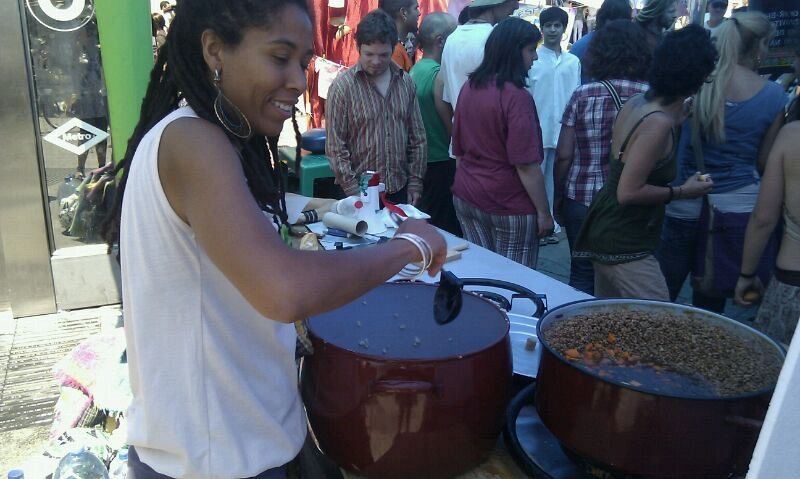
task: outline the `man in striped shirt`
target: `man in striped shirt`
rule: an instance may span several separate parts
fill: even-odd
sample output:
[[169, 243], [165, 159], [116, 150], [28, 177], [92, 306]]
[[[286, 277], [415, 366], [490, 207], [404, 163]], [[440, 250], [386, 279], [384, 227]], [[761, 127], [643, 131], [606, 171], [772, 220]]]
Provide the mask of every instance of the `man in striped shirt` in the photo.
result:
[[413, 82], [409, 75], [390, 60], [398, 35], [394, 20], [383, 11], [375, 10], [366, 15], [357, 27], [356, 40], [360, 56], [358, 63], [337, 77], [330, 87], [326, 104], [326, 152], [339, 185], [346, 195], [358, 195], [358, 179], [360, 174], [368, 170], [377, 171], [386, 185], [388, 199], [393, 202], [417, 204], [421, 196], [427, 160], [426, 135]]

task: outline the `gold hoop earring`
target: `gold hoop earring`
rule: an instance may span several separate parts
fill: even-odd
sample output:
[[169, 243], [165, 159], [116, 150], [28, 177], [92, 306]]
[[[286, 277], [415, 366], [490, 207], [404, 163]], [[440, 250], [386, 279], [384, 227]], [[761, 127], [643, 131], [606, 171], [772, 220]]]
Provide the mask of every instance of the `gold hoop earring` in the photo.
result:
[[[247, 139], [252, 135], [252, 130], [249, 122], [246, 117], [223, 93], [220, 87], [221, 77], [219, 69], [215, 69], [214, 74], [213, 83], [217, 91], [217, 95], [214, 101], [213, 106], [216, 116], [223, 127], [229, 132], [235, 136], [242, 139]], [[229, 109], [233, 111], [234, 115], [238, 117], [236, 122], [231, 120], [225, 110], [225, 104], [227, 104]]]

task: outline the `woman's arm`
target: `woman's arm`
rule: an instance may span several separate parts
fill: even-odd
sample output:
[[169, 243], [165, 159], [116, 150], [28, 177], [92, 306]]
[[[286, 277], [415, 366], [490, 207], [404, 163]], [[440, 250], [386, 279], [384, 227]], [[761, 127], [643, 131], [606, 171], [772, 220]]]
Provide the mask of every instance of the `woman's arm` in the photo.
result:
[[664, 113], [648, 117], [633, 134], [623, 155], [624, 166], [617, 189], [617, 200], [622, 205], [646, 205], [664, 203], [672, 199], [698, 197], [709, 192], [714, 184], [710, 181], [701, 180], [700, 176], [696, 174], [690, 177], [684, 185], [673, 189], [647, 184], [647, 179], [655, 166], [657, 160], [672, 152], [673, 139], [671, 134], [672, 122]]
[[[212, 261], [243, 295], [252, 306], [262, 314], [277, 321], [290, 322], [336, 308], [356, 298], [394, 275], [406, 264], [421, 259], [416, 249], [409, 241], [392, 241], [384, 245], [341, 252], [309, 252], [290, 249], [281, 240], [270, 220], [263, 215], [250, 194], [237, 154], [227, 138], [218, 127], [199, 119], [182, 119], [168, 126], [163, 135], [159, 155], [159, 174], [168, 200], [174, 210], [192, 229], [199, 244]], [[421, 221], [408, 221], [403, 224], [402, 229], [420, 236], [429, 242], [436, 256], [429, 273], [437, 273], [447, 255], [444, 240], [432, 227]]]
[[529, 164], [515, 165], [517, 173], [523, 185], [537, 212], [537, 233], [540, 238], [551, 234], [554, 227], [553, 219], [549, 211], [549, 205], [547, 200], [543, 174], [539, 165], [534, 163]]
[[554, 170], [554, 206], [553, 210], [558, 220], [566, 191], [569, 172], [574, 160], [575, 138], [575, 128], [562, 124], [558, 140], [556, 152], [556, 162]]
[[[741, 273], [746, 276], [754, 275], [757, 271], [759, 261], [766, 245], [780, 218], [784, 197], [784, 180], [783, 167], [786, 148], [791, 132], [785, 129], [775, 141], [774, 147], [769, 156], [760, 187], [757, 202], [747, 226], [745, 234]], [[739, 304], [745, 306], [751, 306], [753, 302], [744, 298], [745, 293], [751, 290], [760, 290], [762, 286], [756, 277], [740, 277], [737, 283], [734, 300]]]
[[757, 163], [757, 168], [760, 174], [764, 175], [766, 164], [776, 138], [784, 122], [784, 112], [782, 108], [776, 116], [764, 136], [758, 152]]

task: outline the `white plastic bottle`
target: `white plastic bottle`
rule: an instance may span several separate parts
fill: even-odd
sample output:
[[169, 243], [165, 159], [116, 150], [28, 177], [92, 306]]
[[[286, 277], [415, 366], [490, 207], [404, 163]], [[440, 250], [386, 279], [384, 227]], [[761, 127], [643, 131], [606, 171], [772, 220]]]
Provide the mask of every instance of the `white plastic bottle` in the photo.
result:
[[91, 452], [82, 446], [77, 446], [62, 458], [53, 474], [52, 479], [109, 479], [108, 471], [101, 460]]
[[110, 479], [125, 479], [127, 474], [128, 468], [128, 451], [127, 447], [120, 449], [117, 454], [115, 458], [111, 463], [109, 467], [109, 475]]

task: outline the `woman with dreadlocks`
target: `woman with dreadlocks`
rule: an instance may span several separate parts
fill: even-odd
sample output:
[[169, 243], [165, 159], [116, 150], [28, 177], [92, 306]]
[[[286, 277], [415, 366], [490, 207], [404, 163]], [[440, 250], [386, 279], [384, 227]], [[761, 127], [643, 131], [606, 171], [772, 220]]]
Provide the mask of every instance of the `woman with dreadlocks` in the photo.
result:
[[362, 295], [422, 256], [432, 257], [429, 274], [438, 273], [446, 255], [444, 239], [425, 222], [408, 220], [399, 228], [400, 239], [373, 248], [338, 252], [305, 252], [288, 249], [277, 232], [288, 220], [277, 154], [277, 138], [285, 121], [293, 116], [293, 105], [306, 87], [305, 71], [312, 54], [312, 28], [305, 0], [183, 0], [151, 75], [138, 123], [119, 168], [123, 171], [113, 217], [105, 232], [109, 244], [119, 242], [128, 357], [133, 398], [129, 411], [130, 477], [285, 478], [285, 465], [298, 454], [306, 436], [306, 424], [296, 382], [294, 321], [334, 309]]

